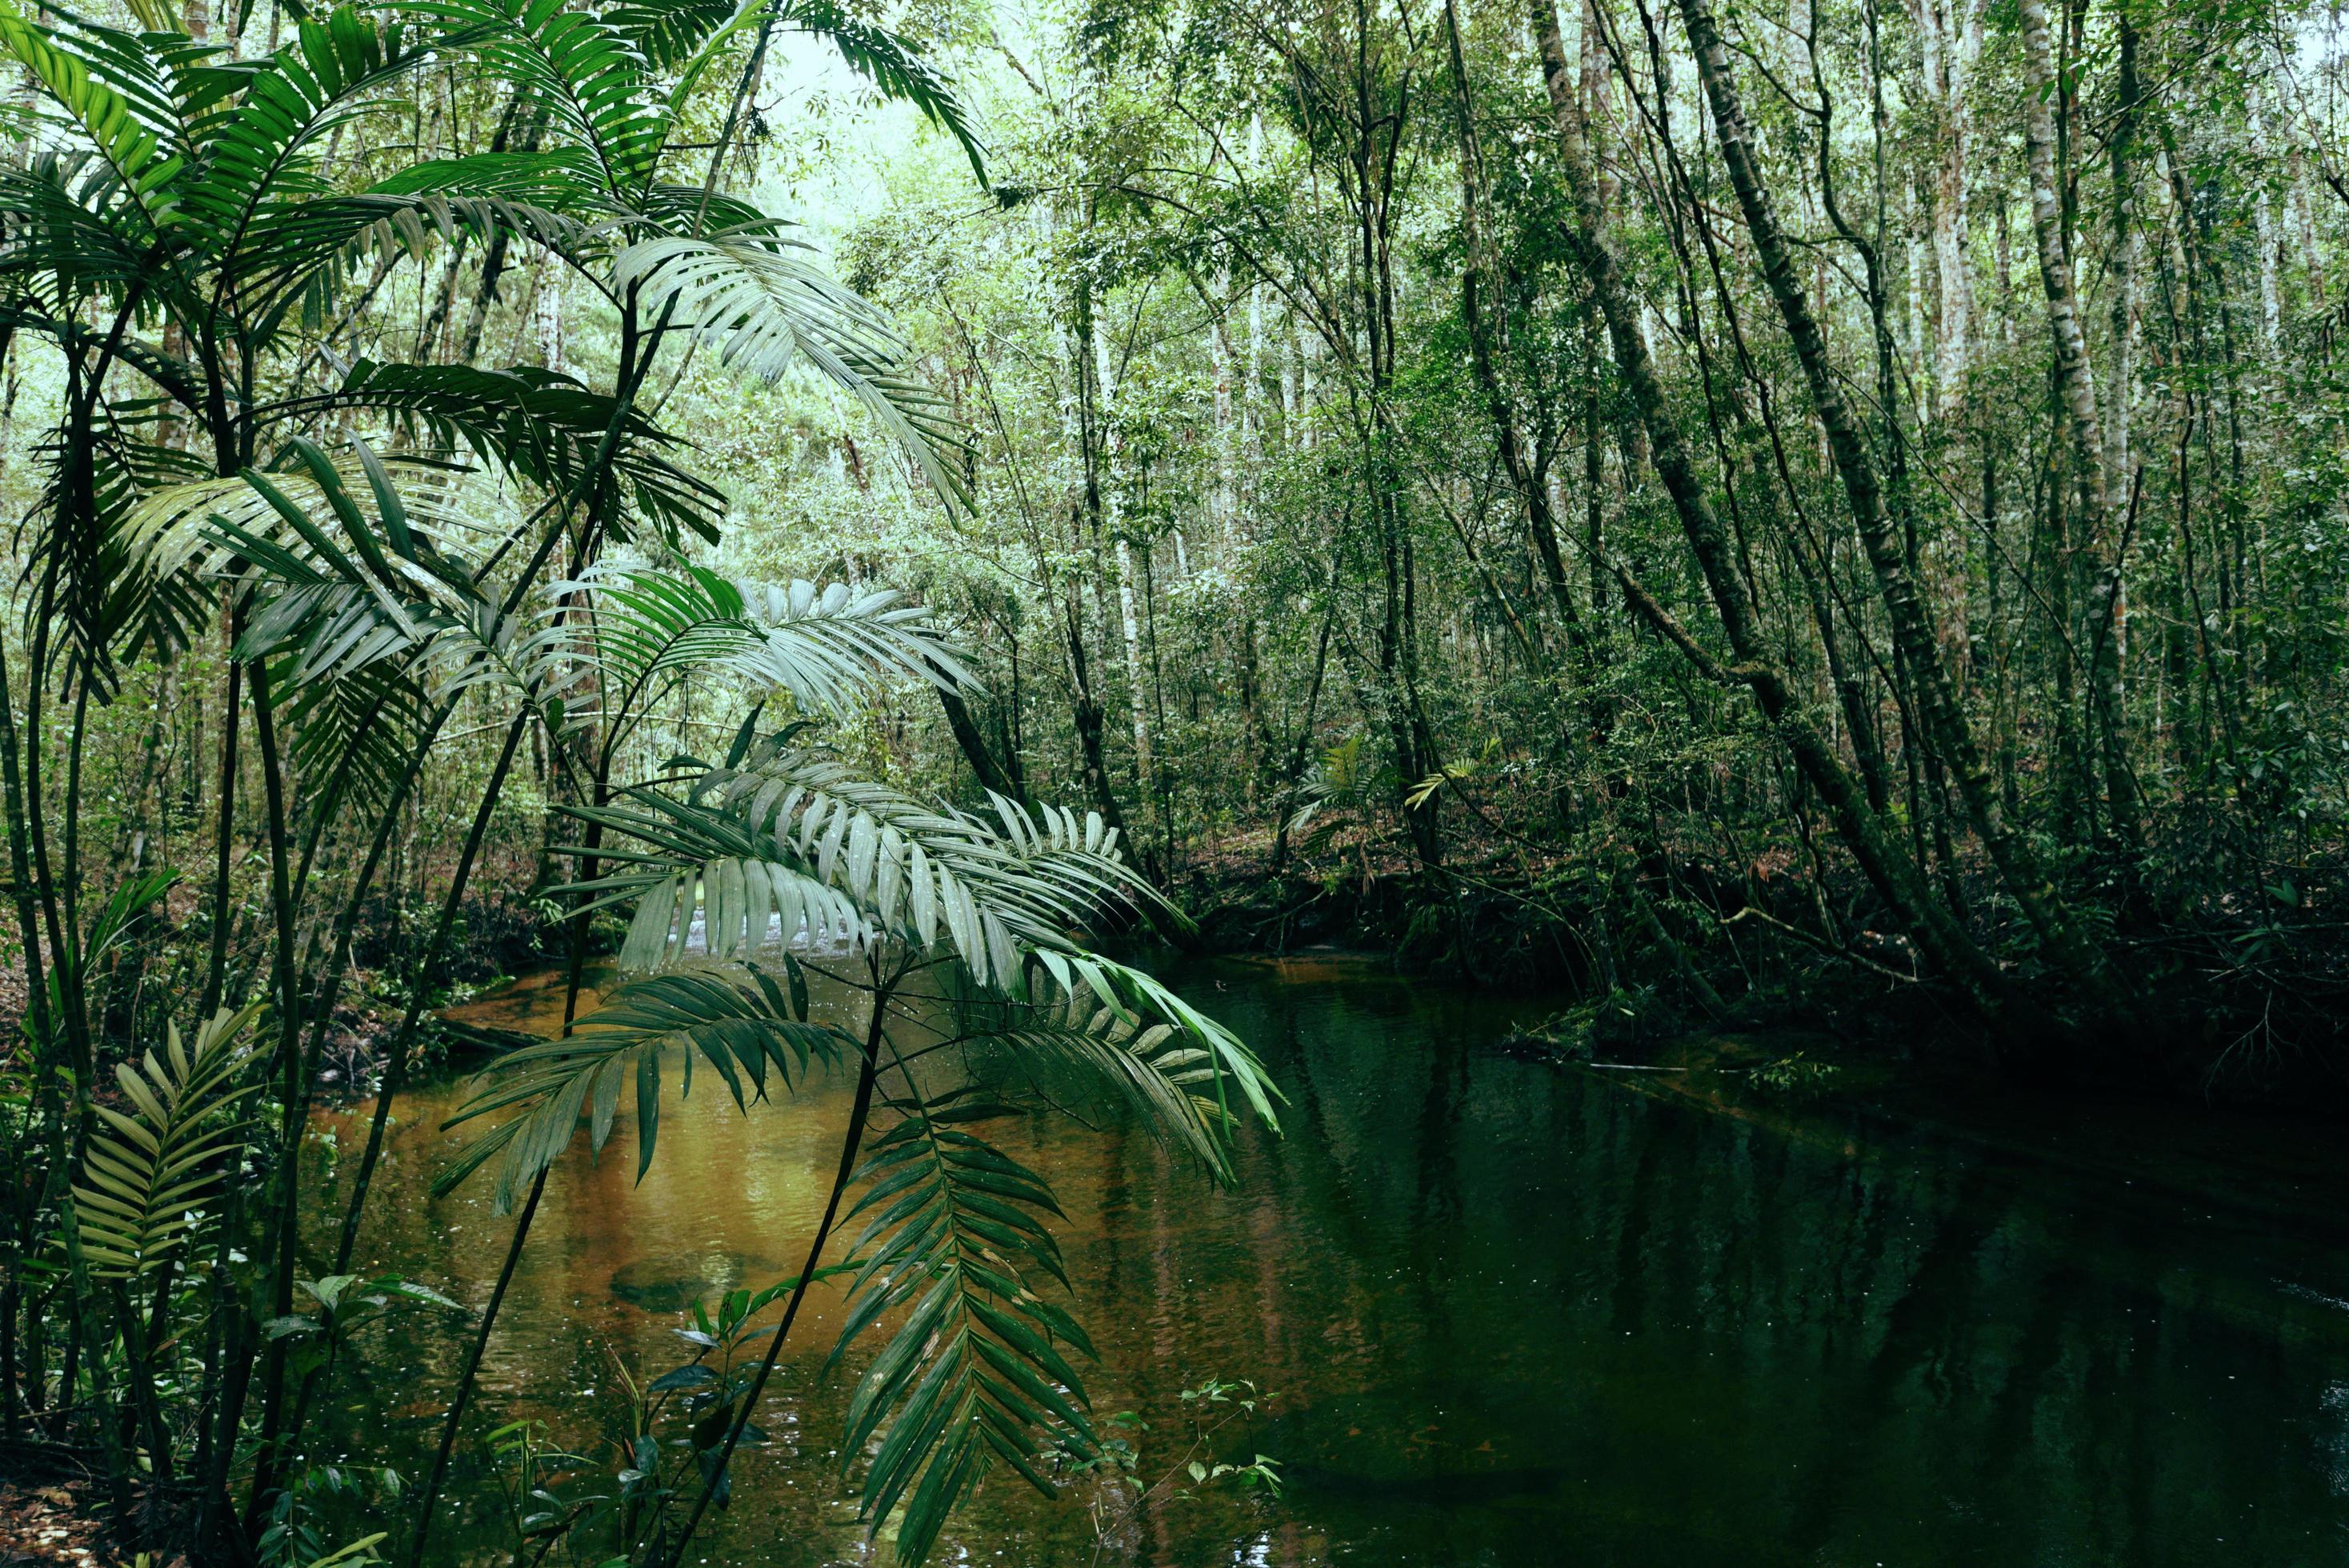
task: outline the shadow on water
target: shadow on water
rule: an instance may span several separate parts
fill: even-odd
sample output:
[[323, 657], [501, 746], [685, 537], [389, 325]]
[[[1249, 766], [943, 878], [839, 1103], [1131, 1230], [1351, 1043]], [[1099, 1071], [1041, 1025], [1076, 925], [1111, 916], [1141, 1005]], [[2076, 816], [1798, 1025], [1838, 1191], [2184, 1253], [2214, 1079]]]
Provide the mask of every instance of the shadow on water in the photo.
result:
[[[1154, 1505], [1101, 1560], [1156, 1564], [2337, 1564], [2349, 1561], [2349, 1264], [2334, 1225], [2274, 1223], [1837, 1113], [1728, 1115], [1487, 1048], [1516, 1018], [1507, 1003], [1361, 968], [1219, 965], [1184, 975], [1192, 996], [1255, 1042], [1290, 1096], [1286, 1139], [1247, 1135], [1239, 1188], [1223, 1194], [1143, 1135], [1039, 1118], [1003, 1134], [1015, 1155], [1050, 1174], [1072, 1221], [1062, 1233], [1081, 1314], [1102, 1353], [1089, 1379], [1097, 1412], [1138, 1411], [1146, 1473], [1174, 1463], [1185, 1429], [1180, 1390], [1212, 1376], [1251, 1378], [1275, 1393], [1261, 1419], [1225, 1434], [1223, 1458], [1273, 1455], [1291, 1481], [1278, 1503], [1213, 1498]], [[550, 1187], [484, 1375], [483, 1425], [531, 1415], [609, 1472], [597, 1434], [614, 1418], [614, 1357], [655, 1372], [672, 1364], [682, 1304], [788, 1273], [819, 1208], [846, 1110], [843, 1087], [824, 1085], [745, 1119], [705, 1089], [664, 1116], [659, 1163], [640, 1188], [626, 1133], [594, 1165], [576, 1149]], [[708, 1562], [785, 1567], [888, 1559], [864, 1546], [833, 1448], [857, 1359], [824, 1377], [839, 1302], [818, 1292], [769, 1398], [770, 1445], [744, 1458], [737, 1504], [708, 1539]], [[428, 1202], [460, 1086], [409, 1099], [362, 1259], [483, 1302], [508, 1233], [481, 1189]], [[410, 1316], [336, 1391], [352, 1455], [409, 1460], [427, 1443], [459, 1355], [453, 1326]], [[1083, 1494], [1054, 1505], [996, 1479], [950, 1532], [941, 1562], [1087, 1563], [1095, 1547]], [[504, 1562], [509, 1542], [478, 1444], [463, 1454], [450, 1535], [470, 1562]], [[543, 1022], [560, 987], [507, 997], [499, 1023]]]

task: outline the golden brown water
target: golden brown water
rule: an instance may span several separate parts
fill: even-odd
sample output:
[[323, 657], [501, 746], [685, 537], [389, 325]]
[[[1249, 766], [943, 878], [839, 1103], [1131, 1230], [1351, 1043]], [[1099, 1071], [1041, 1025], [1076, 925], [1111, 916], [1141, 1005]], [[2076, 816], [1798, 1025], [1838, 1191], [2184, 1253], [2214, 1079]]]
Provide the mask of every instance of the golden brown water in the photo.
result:
[[[2349, 1264], [2338, 1213], [2318, 1191], [2288, 1222], [2105, 1173], [1911, 1133], [1834, 1108], [1723, 1113], [1602, 1074], [1516, 1059], [1491, 1047], [1523, 1006], [1357, 965], [1214, 965], [1183, 974], [1186, 992], [1255, 1043], [1291, 1098], [1286, 1139], [1246, 1136], [1240, 1188], [1226, 1194], [1142, 1136], [1040, 1117], [997, 1136], [1057, 1185], [1078, 1310], [1102, 1354], [1088, 1373], [1096, 1412], [1139, 1411], [1146, 1476], [1178, 1457], [1182, 1389], [1212, 1376], [1253, 1379], [1274, 1392], [1265, 1419], [1225, 1432], [1217, 1457], [1274, 1456], [1290, 1478], [1282, 1499], [1163, 1500], [1102, 1546], [1101, 1563], [1164, 1564], [2271, 1564], [2349, 1563]], [[626, 1132], [592, 1165], [580, 1146], [557, 1168], [485, 1368], [477, 1430], [529, 1415], [610, 1470], [598, 1439], [614, 1408], [612, 1355], [657, 1371], [675, 1364], [680, 1295], [764, 1284], [796, 1268], [837, 1154], [846, 1088], [832, 1083], [742, 1117], [708, 1078], [664, 1117], [658, 1163], [640, 1187]], [[707, 1563], [799, 1568], [872, 1560], [833, 1450], [858, 1360], [824, 1377], [838, 1305], [819, 1285], [766, 1402], [771, 1445], [738, 1460], [738, 1504], [696, 1548]], [[477, 1307], [489, 1295], [509, 1228], [489, 1212], [487, 1181], [436, 1203], [424, 1191], [450, 1143], [436, 1126], [461, 1097], [452, 1083], [408, 1099], [360, 1262], [419, 1278]], [[418, 1468], [459, 1360], [458, 1325], [422, 1313], [368, 1346], [335, 1387], [349, 1457]], [[950, 1529], [937, 1561], [1021, 1565], [1091, 1563], [1099, 1544], [1082, 1491], [1052, 1504], [997, 1477]], [[460, 1449], [441, 1562], [507, 1562], [512, 1541], [478, 1441]], [[560, 990], [512, 995], [500, 1022], [542, 1024]], [[364, 1129], [346, 1112], [319, 1121], [350, 1149]]]

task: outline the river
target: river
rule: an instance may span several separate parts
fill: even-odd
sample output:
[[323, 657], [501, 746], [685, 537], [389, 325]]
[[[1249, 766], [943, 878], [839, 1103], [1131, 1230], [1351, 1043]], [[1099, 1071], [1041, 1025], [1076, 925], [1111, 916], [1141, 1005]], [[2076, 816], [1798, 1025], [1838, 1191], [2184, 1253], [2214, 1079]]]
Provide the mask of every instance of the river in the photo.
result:
[[[1091, 1483], [1050, 1502], [999, 1474], [949, 1529], [936, 1561], [993, 1563], [1506, 1565], [2343, 1564], [2349, 1553], [2349, 1222], [2321, 1191], [2280, 1214], [2109, 1171], [1909, 1130], [1851, 1109], [1699, 1104], [1647, 1077], [1523, 1059], [1495, 1043], [1540, 1006], [1335, 961], [1197, 965], [1178, 975], [1187, 995], [1249, 1038], [1290, 1098], [1280, 1139], [1249, 1129], [1227, 1192], [1141, 1134], [1039, 1116], [995, 1134], [1057, 1187], [1076, 1308], [1102, 1354], [1086, 1370], [1096, 1414], [1136, 1413], [1141, 1474], [1154, 1480], [1181, 1458], [1191, 1426], [1182, 1391], [1215, 1377], [1259, 1385], [1264, 1407], [1217, 1433], [1215, 1458], [1271, 1457], [1287, 1479], [1280, 1497], [1172, 1487], [1097, 1534], [1109, 1496]], [[616, 1357], [648, 1376], [678, 1361], [679, 1299], [790, 1274], [823, 1200], [849, 1096], [833, 1083], [741, 1116], [708, 1077], [664, 1118], [657, 1164], [640, 1186], [626, 1132], [592, 1165], [582, 1140], [556, 1171], [483, 1370], [478, 1429], [526, 1416], [595, 1463], [553, 1489], [567, 1496], [609, 1478]], [[739, 1500], [696, 1546], [701, 1562], [781, 1568], [890, 1560], [865, 1542], [834, 1449], [858, 1356], [825, 1375], [840, 1307], [819, 1285], [766, 1400], [768, 1444], [737, 1460]], [[425, 1191], [452, 1144], [438, 1126], [463, 1097], [455, 1081], [406, 1098], [360, 1256], [480, 1306], [496, 1275], [509, 1225], [490, 1213], [487, 1179], [437, 1202]], [[331, 1413], [349, 1459], [419, 1469], [461, 1350], [455, 1315], [417, 1307], [337, 1374]], [[482, 1443], [460, 1448], [440, 1562], [506, 1562], [511, 1527]], [[477, 1020], [542, 1027], [560, 997], [542, 982], [476, 1007]], [[355, 1150], [365, 1125], [357, 1109], [321, 1114], [316, 1139]], [[2107, 1131], [2087, 1116], [2058, 1138], [2094, 1147]]]

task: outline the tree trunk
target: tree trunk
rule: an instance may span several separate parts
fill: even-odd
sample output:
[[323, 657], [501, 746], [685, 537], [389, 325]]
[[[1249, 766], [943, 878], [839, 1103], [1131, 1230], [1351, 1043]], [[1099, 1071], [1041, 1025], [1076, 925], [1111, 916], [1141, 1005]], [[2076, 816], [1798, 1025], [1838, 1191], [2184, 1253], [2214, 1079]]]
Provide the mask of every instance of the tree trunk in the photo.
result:
[[1772, 665], [1734, 563], [1733, 546], [1700, 481], [1690, 449], [1668, 407], [1650, 355], [1637, 303], [1631, 298], [1607, 228], [1606, 209], [1589, 152], [1581, 102], [1570, 77], [1552, 0], [1532, 0], [1530, 10], [1572, 200], [1562, 236], [1588, 284], [1609, 333], [1619, 374], [1646, 438], [1647, 457], [1672, 502], [1737, 663], [1723, 668], [1619, 564], [1617, 580], [1627, 599], [1708, 678], [1744, 684], [1827, 809], [1865, 875], [1897, 917], [1913, 933], [1929, 961], [1986, 1015], [2017, 1006], [2008, 978], [1937, 903], [1871, 810], [1857, 783], [1802, 710]]
[[[2080, 323], [2062, 200], [2062, 173], [2055, 165], [2056, 139], [2051, 104], [2056, 83], [2049, 44], [2045, 0], [2019, 0], [2025, 79], [2025, 126], [2034, 230], [2054, 346], [2054, 373], [2071, 445], [2071, 489], [2078, 509], [2075, 526], [2063, 531], [2066, 562], [2058, 568], [2078, 586], [2077, 633], [2085, 643], [2095, 720], [2113, 828], [2125, 853], [2141, 848], [2137, 793], [2123, 737], [2118, 637], [2110, 619], [2118, 606], [2124, 542], [2109, 528], [2108, 459], [2099, 431], [2094, 376]], [[2081, 566], [2102, 552], [2107, 563], [2092, 583]], [[2115, 157], [2124, 160], [2130, 105], [2126, 103]], [[2111, 388], [2113, 401], [2126, 401], [2127, 388]], [[2133, 80], [2133, 46], [2127, 52], [2132, 67], [2124, 79]]]
[[2004, 883], [2055, 961], [2103, 1004], [2124, 1008], [2126, 996], [2106, 956], [2064, 917], [2056, 891], [2028, 842], [2005, 820], [2003, 807], [1953, 688], [1933, 629], [1917, 593], [1904, 542], [1888, 514], [1865, 438], [1850, 410], [1752, 151], [1752, 137], [1728, 66], [1726, 51], [1707, 0], [1678, 0], [1713, 114], [1719, 145], [1763, 273], [1803, 367], [1828, 446], [1885, 605], [1894, 646], [1915, 685], [1920, 723], [1955, 776], [1973, 824]]
[[1444, 21], [1455, 87], [1462, 232], [1466, 255], [1462, 280], [1463, 315], [1470, 344], [1472, 366], [1490, 418], [1499, 455], [1524, 511], [1528, 536], [1569, 647], [1580, 651], [1584, 641], [1545, 475], [1527, 445], [1517, 409], [1501, 378], [1495, 350], [1498, 334], [1485, 304], [1498, 272], [1485, 220], [1485, 182], [1455, 4], [1445, 0]]

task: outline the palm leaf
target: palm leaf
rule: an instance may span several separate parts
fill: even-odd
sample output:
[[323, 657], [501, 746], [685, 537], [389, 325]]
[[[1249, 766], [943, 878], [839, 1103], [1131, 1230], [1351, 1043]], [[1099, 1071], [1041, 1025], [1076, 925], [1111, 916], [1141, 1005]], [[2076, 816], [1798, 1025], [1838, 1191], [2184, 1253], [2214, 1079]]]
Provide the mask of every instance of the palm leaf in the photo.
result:
[[1054, 1104], [1092, 1097], [1121, 1103], [1146, 1128], [1197, 1158], [1221, 1183], [1232, 1181], [1231, 1135], [1243, 1104], [1278, 1132], [1274, 1103], [1279, 1098], [1253, 1053], [1224, 1026], [1189, 1008], [1143, 973], [1094, 954], [1044, 950], [1030, 957], [1028, 981], [1017, 995], [986, 994], [959, 999], [955, 1014], [958, 1039], [1002, 1053], [1005, 1067], [1046, 1087]]
[[968, 436], [945, 403], [909, 375], [907, 346], [877, 310], [804, 258], [809, 247], [762, 227], [698, 237], [666, 235], [639, 241], [621, 253], [613, 263], [616, 288], [636, 288], [646, 309], [673, 312], [673, 320], [714, 342], [724, 364], [772, 380], [802, 361], [860, 400], [911, 454], [950, 508], [967, 509], [972, 497], [960, 459], [968, 455]]
[[783, 0], [777, 16], [781, 25], [832, 43], [850, 67], [874, 84], [885, 96], [910, 103], [957, 142], [981, 186], [987, 183], [983, 148], [968, 111], [949, 82], [909, 39], [847, 10], [835, 0]]
[[739, 1109], [767, 1097], [771, 1074], [786, 1091], [816, 1065], [830, 1066], [855, 1044], [832, 1026], [811, 1023], [806, 982], [797, 962], [784, 954], [776, 973], [761, 966], [670, 974], [628, 983], [611, 992], [569, 1037], [529, 1046], [500, 1057], [477, 1081], [475, 1094], [443, 1127], [454, 1127], [503, 1109], [516, 1114], [472, 1141], [433, 1186], [436, 1196], [454, 1189], [496, 1153], [504, 1152], [495, 1194], [500, 1212], [570, 1145], [583, 1113], [590, 1119], [590, 1150], [599, 1152], [611, 1135], [622, 1089], [634, 1083], [638, 1140], [637, 1179], [641, 1180], [655, 1156], [660, 1110], [662, 1059], [672, 1045], [685, 1048], [684, 1091], [689, 1093], [696, 1055], [720, 1076]]
[[371, 111], [378, 90], [465, 41], [409, 30], [398, 16], [381, 20], [347, 4], [317, 18], [299, 17], [292, 38], [249, 77], [233, 113], [218, 116], [202, 150], [201, 171], [186, 184], [182, 199], [188, 220], [202, 232], [205, 246], [228, 280], [238, 278], [249, 264], [243, 253], [250, 237], [264, 238], [264, 266], [281, 266], [287, 238], [285, 221], [320, 191], [308, 165], [308, 149], [337, 127]]
[[681, 73], [670, 102], [681, 103], [718, 44], [771, 12], [777, 27], [831, 42], [849, 66], [887, 97], [910, 103], [959, 143], [982, 184], [986, 181], [982, 149], [968, 111], [950, 84], [912, 41], [829, 0], [671, 0], [665, 4], [628, 4], [605, 11], [604, 19], [627, 37], [655, 71]]
[[835, 1357], [886, 1314], [904, 1312], [897, 1327], [861, 1378], [850, 1404], [843, 1451], [848, 1470], [879, 1435], [868, 1462], [860, 1512], [875, 1533], [903, 1501], [895, 1549], [901, 1563], [924, 1562], [951, 1510], [1000, 1461], [1048, 1497], [1055, 1493], [1040, 1462], [1042, 1433], [1086, 1458], [1099, 1450], [1081, 1382], [1066, 1352], [1094, 1353], [1077, 1321], [1039, 1293], [1048, 1280], [1067, 1285], [1060, 1252], [1042, 1218], [1061, 1213], [1043, 1179], [968, 1129], [1004, 1109], [959, 1091], [901, 1109], [901, 1119], [872, 1141], [854, 1180], [864, 1189], [849, 1216], [868, 1218], [849, 1251], [858, 1268]]
[[[471, 527], [428, 490], [395, 486], [388, 468], [361, 443], [339, 464], [314, 444], [296, 438], [292, 469], [193, 482], [160, 491], [142, 505], [128, 526], [140, 567], [152, 582], [234, 575], [254, 599], [236, 655], [246, 659], [295, 652], [290, 678], [301, 682], [351, 672], [380, 659], [401, 657], [470, 623], [464, 614], [478, 599], [467, 564], [450, 551], [471, 549]], [[409, 461], [409, 472], [446, 479], [446, 469]]]
[[1068, 932], [1156, 896], [1126, 865], [1099, 817], [995, 800], [993, 820], [924, 802], [861, 776], [823, 749], [797, 745], [787, 734], [761, 742], [740, 763], [705, 773], [688, 800], [637, 786], [615, 807], [574, 809], [572, 814], [648, 845], [630, 867], [571, 889], [595, 897], [589, 909], [647, 899], [622, 961], [636, 965], [673, 961], [685, 953], [697, 882], [716, 862], [754, 862], [795, 889], [810, 879], [846, 899], [859, 917], [840, 929], [859, 944], [884, 934], [924, 951], [945, 943], [977, 984], [1008, 989], [1020, 985], [1026, 952], [1068, 948]]
[[[551, 496], [582, 491], [616, 413], [615, 400], [568, 377], [528, 366], [495, 371], [459, 366], [379, 364], [357, 361], [336, 391], [272, 405], [257, 416], [264, 422], [310, 420], [336, 413], [373, 413], [385, 421], [388, 434], [447, 457], [466, 454], [523, 478]], [[724, 509], [723, 494], [661, 455], [678, 441], [633, 408], [626, 413], [607, 462], [619, 483], [594, 499], [617, 496], [632, 502], [633, 511], [606, 508], [614, 537], [627, 537], [629, 517], [648, 521], [669, 542], [687, 529], [714, 542]]]
[[647, 86], [645, 60], [625, 32], [605, 19], [555, 0], [405, 0], [402, 10], [438, 21], [467, 36], [471, 53], [494, 75], [545, 108], [557, 138], [574, 142], [592, 157], [595, 182], [607, 195], [626, 199], [640, 191], [653, 177], [667, 131], [668, 119]]
[[417, 679], [415, 661], [378, 661], [328, 678], [301, 679], [291, 661], [271, 676], [275, 688], [294, 693], [284, 717], [292, 736], [290, 752], [296, 779], [323, 780], [340, 774], [344, 800], [367, 811], [390, 799], [432, 720], [429, 696]]
[[127, 209], [138, 212], [149, 232], [158, 235], [175, 220], [178, 199], [177, 178], [186, 167], [187, 159], [171, 146], [173, 128], [169, 96], [151, 76], [145, 80], [106, 68], [136, 52], [101, 51], [94, 57], [73, 47], [71, 36], [31, 23], [5, 0], [0, 0], [0, 49], [25, 67], [119, 183], [116, 191]]
[[566, 605], [567, 656], [594, 668], [603, 679], [610, 716], [616, 719], [642, 708], [649, 687], [664, 676], [714, 668], [758, 687], [788, 692], [802, 708], [843, 712], [873, 691], [877, 676], [909, 676], [951, 690], [969, 677], [921, 609], [905, 604], [893, 590], [857, 592], [839, 583], [823, 587], [801, 580], [776, 585], [727, 578], [688, 563], [671, 572], [632, 567], [598, 569], [549, 591]]
[[183, 1244], [196, 1212], [209, 1206], [242, 1140], [242, 1125], [222, 1119], [226, 1112], [260, 1086], [233, 1083], [247, 1057], [241, 1036], [260, 1009], [257, 1004], [238, 1011], [223, 1010], [199, 1028], [192, 1050], [184, 1043], [175, 1024], [168, 1026], [165, 1052], [148, 1051], [138, 1063], [119, 1063], [115, 1074], [127, 1108], [95, 1107], [104, 1125], [94, 1130], [86, 1148], [80, 1177], [72, 1189], [84, 1253], [98, 1278], [133, 1279], [153, 1272]]

